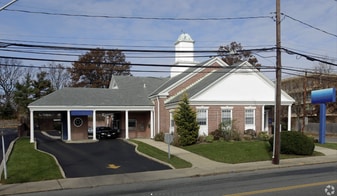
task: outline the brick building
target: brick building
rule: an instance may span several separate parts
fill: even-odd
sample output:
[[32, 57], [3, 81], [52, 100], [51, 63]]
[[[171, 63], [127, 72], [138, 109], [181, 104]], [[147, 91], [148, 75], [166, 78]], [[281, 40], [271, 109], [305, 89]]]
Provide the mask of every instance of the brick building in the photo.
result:
[[[88, 125], [94, 128], [102, 122], [97, 122], [98, 116], [105, 116], [105, 125], [116, 126], [122, 130], [122, 137], [127, 138], [143, 137], [152, 139], [158, 132], [174, 132], [173, 114], [184, 93], [188, 94], [190, 105], [197, 111], [197, 120], [200, 126], [199, 135], [206, 135], [215, 130], [222, 121], [231, 121], [237, 130], [242, 133], [249, 129], [257, 132], [264, 131], [270, 131], [274, 116], [272, 112], [275, 102], [275, 84], [266, 77], [253, 66], [247, 62], [242, 62], [229, 66], [219, 58], [213, 57], [201, 63], [194, 62], [194, 41], [188, 34], [182, 33], [175, 44], [176, 56], [174, 65], [171, 69], [171, 77], [165, 78], [121, 76], [112, 76], [109, 89], [64, 88], [34, 102], [29, 105], [31, 120], [31, 141], [33, 141], [34, 133], [34, 113], [49, 111], [60, 112], [63, 125], [62, 132], [62, 140], [78, 140], [87, 138], [86, 134]], [[286, 106], [289, 116], [287, 123], [289, 131], [291, 120], [290, 115], [291, 107], [295, 100], [282, 90], [281, 97], [281, 105]], [[76, 127], [75, 135], [74, 119], [85, 118], [83, 127]]]
[[[327, 74], [319, 73], [312, 73], [301, 76], [292, 77], [285, 79], [283, 79], [281, 85], [283, 90], [287, 92], [287, 93], [296, 100], [292, 108], [292, 128], [296, 130], [302, 130], [306, 129], [306, 125], [308, 125], [311, 123], [319, 123], [319, 104], [311, 104], [311, 91], [328, 88], [337, 88], [337, 74], [331, 73]], [[327, 123], [337, 123], [337, 103], [328, 103], [326, 111], [327, 112], [326, 117]]]

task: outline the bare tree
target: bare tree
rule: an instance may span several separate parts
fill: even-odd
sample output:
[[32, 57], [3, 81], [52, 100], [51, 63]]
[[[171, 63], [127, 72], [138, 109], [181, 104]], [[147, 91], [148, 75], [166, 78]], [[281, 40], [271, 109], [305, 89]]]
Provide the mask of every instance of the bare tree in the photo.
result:
[[23, 74], [24, 70], [20, 67], [21, 63], [21, 62], [15, 59], [6, 59], [0, 58], [0, 87], [4, 94], [4, 103], [10, 103], [13, 92], [15, 88], [16, 83]]
[[318, 63], [314, 68], [314, 72], [317, 74], [331, 74], [333, 71], [333, 66], [329, 64], [322, 63]]
[[66, 68], [61, 64], [57, 64], [53, 62], [49, 64], [49, 69], [47, 78], [50, 80], [54, 89], [57, 90], [67, 86], [69, 86], [70, 80], [70, 75]]
[[257, 59], [251, 52], [252, 51], [244, 50], [240, 43], [234, 42], [232, 42], [228, 45], [224, 45], [220, 46], [218, 50], [218, 54], [222, 59], [225, 62], [229, 65], [232, 65], [238, 62], [243, 61], [247, 61], [257, 68], [261, 66]]

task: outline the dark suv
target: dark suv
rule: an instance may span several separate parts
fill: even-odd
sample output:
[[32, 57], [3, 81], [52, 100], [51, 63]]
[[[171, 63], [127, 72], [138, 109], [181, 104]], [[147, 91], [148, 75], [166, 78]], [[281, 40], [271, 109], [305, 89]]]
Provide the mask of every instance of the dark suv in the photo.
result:
[[109, 127], [96, 127], [96, 138], [98, 139], [113, 138], [117, 138], [119, 134], [119, 131], [117, 129], [113, 129]]

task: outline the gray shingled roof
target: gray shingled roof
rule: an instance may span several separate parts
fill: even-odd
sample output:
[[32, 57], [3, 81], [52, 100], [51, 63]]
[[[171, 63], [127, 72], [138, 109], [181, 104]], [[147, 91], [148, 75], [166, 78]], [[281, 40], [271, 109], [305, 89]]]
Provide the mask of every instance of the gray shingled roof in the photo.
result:
[[162, 78], [138, 77], [124, 76], [120, 76], [115, 78], [119, 86], [119, 89], [111, 89], [89, 88], [64, 88], [60, 90], [54, 92], [42, 98], [31, 103], [29, 106], [152, 106], [153, 104], [148, 98], [150, 92], [162, 84], [162, 83], [168, 79]]
[[162, 91], [174, 84], [185, 77], [191, 73], [192, 73], [197, 69], [201, 67], [207, 63], [212, 60], [212, 58], [208, 60], [203, 62], [196, 65], [194, 66], [196, 67], [191, 67], [186, 70], [178, 75], [175, 76], [171, 78], [162, 85], [152, 93], [149, 95], [152, 96], [159, 94]]
[[[239, 64], [235, 64], [231, 66], [218, 69], [217, 71], [211, 73], [203, 79], [194, 85], [187, 89], [184, 93], [186, 92], [190, 98], [206, 88], [220, 78], [228, 73], [232, 70], [238, 67], [236, 66], [240, 64], [242, 63], [239, 63]], [[181, 95], [178, 95], [176, 96], [168, 102], [165, 104], [171, 104], [179, 102], [181, 99], [182, 98]]]

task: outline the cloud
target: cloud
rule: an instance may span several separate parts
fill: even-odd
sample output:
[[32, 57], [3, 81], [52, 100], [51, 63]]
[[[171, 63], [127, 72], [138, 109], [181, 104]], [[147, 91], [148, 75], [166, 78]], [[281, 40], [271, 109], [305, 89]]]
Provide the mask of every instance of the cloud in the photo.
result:
[[[221, 45], [228, 44], [233, 41], [239, 42], [245, 47], [249, 48], [270, 46], [275, 45], [275, 22], [271, 18], [240, 20], [186, 20], [182, 21], [162, 20], [143, 20], [71, 17], [22, 13], [18, 12], [2, 11], [0, 15], [0, 20], [5, 22], [0, 23], [0, 41], [8, 39], [34, 42], [41, 41], [76, 44], [88, 44], [94, 46], [102, 46], [132, 48], [157, 49], [173, 49], [175, 41], [182, 31], [189, 33], [196, 42], [195, 45], [196, 49], [216, 49]], [[255, 16], [274, 16], [270, 13], [275, 11], [275, 1], [265, 0], [254, 1], [248, 0], [229, 1], [217, 0], [168, 0], [85, 0], [74, 0], [70, 1], [62, 0], [32, 0], [28, 1], [18, 1], [8, 9], [19, 9], [35, 11], [94, 15], [155, 17], [164, 18], [168, 17], [179, 18], [209, 18]], [[285, 17], [281, 22], [282, 40], [283, 46], [311, 53], [330, 56], [336, 59], [337, 49], [336, 38], [306, 26], [300, 23]], [[332, 0], [281, 0], [281, 12], [314, 26], [336, 34], [337, 30], [337, 2]], [[309, 67], [312, 63], [284, 53], [282, 61], [286, 65]], [[131, 58], [137, 63], [173, 63], [173, 59], [161, 59]], [[276, 61], [272, 58], [260, 58], [261, 62], [271, 65]]]

